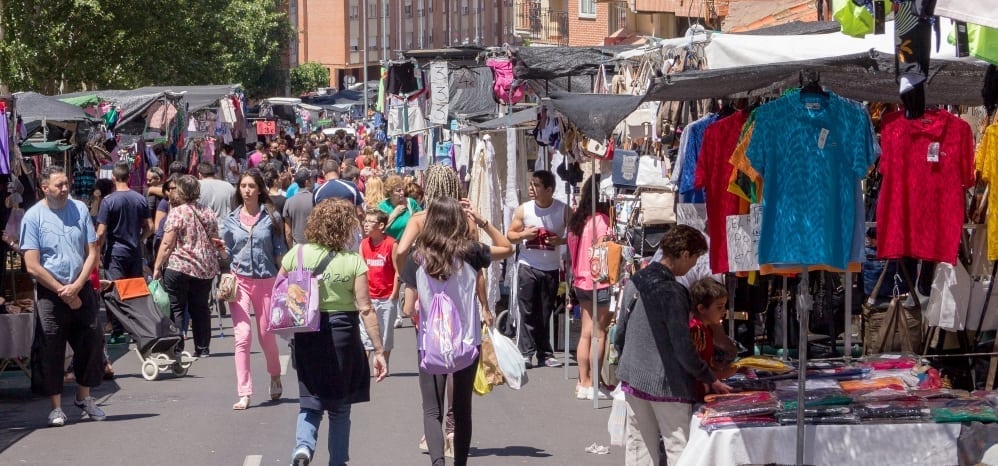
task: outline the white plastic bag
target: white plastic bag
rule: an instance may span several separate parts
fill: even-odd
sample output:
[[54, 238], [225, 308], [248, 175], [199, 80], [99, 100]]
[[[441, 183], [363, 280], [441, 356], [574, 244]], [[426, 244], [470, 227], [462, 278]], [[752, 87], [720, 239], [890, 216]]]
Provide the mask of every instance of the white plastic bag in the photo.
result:
[[612, 406], [607, 426], [610, 437], [610, 444], [614, 446], [624, 446], [624, 441], [626, 430], [626, 421], [627, 407], [624, 394], [618, 386], [611, 395], [613, 399]]
[[525, 362], [519, 350], [514, 342], [499, 331], [494, 328], [490, 330], [490, 335], [500, 369], [508, 387], [517, 390], [527, 383], [527, 378]]

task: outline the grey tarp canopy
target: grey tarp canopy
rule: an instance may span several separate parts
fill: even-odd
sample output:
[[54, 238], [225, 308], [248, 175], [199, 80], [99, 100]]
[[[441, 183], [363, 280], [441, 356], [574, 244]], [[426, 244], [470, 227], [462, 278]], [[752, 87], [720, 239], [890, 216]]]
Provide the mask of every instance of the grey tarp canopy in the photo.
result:
[[637, 48], [633, 46], [606, 46], [604, 47], [519, 47], [512, 52], [515, 57], [514, 75], [520, 80], [537, 79], [549, 79], [574, 76], [596, 74], [601, 64], [605, 65], [608, 69], [608, 75], [612, 75], [614, 57], [617, 53]]
[[532, 123], [536, 121], [537, 109], [533, 107], [516, 111], [509, 114], [479, 123], [472, 123], [470, 126], [457, 130], [458, 133], [472, 133], [482, 131], [486, 131], [499, 130], [509, 128], [513, 128]]
[[[821, 84], [838, 95], [861, 101], [899, 102], [898, 87], [894, 77], [894, 56], [873, 52], [872, 57], [870, 53], [801, 61], [679, 73], [657, 79], [644, 99], [650, 101], [669, 101], [748, 96], [758, 93], [770, 93], [773, 89], [798, 85], [799, 72], [806, 69], [819, 72]], [[983, 84], [986, 65], [962, 61], [932, 60], [930, 64], [929, 77], [926, 90], [926, 104], [981, 105], [983, 100], [979, 91]]]
[[234, 92], [241, 86], [237, 84], [188, 86], [152, 86], [129, 90], [106, 90], [84, 91], [60, 95], [55, 97], [60, 99], [92, 95], [96, 95], [103, 99], [111, 102], [121, 108], [118, 125], [123, 125], [142, 115], [151, 104], [162, 99], [178, 100], [182, 103], [187, 103], [189, 111], [195, 111], [213, 105], [221, 98]]
[[587, 94], [560, 92], [551, 93], [550, 99], [556, 110], [576, 126], [587, 137], [599, 140], [609, 139], [617, 125], [640, 105], [644, 97], [639, 95]]
[[40, 129], [43, 121], [74, 131], [79, 123], [93, 121], [81, 108], [63, 102], [53, 97], [47, 96], [33, 92], [20, 92], [13, 95], [16, 100], [16, 109], [29, 135]]

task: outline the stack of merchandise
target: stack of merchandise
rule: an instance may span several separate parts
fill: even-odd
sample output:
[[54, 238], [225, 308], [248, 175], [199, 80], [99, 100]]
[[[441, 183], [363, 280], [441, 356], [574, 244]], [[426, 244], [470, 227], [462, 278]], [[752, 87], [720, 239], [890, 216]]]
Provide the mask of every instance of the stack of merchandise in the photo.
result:
[[697, 414], [701, 420], [701, 427], [708, 432], [726, 428], [739, 428], [772, 426], [779, 425], [773, 416], [779, 408], [779, 402], [771, 392], [745, 392], [736, 394], [718, 395], [706, 395], [704, 404]]
[[[809, 424], [833, 424], [854, 423], [855, 419], [849, 406], [853, 400], [844, 394], [835, 380], [827, 379], [816, 379], [806, 381], [804, 394], [805, 422]], [[776, 394], [781, 404], [781, 409], [776, 416], [780, 424], [793, 424], [797, 422], [798, 408], [798, 383], [794, 381], [783, 381], [776, 384]]]

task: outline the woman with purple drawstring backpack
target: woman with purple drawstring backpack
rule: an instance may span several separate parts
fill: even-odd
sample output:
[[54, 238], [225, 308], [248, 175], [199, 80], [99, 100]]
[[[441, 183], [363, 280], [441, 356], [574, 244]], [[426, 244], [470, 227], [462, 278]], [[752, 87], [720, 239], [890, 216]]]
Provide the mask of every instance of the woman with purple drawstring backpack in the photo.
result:
[[[402, 271], [401, 278], [406, 287], [403, 314], [413, 316], [419, 301], [418, 338], [420, 365], [419, 380], [424, 416], [424, 432], [433, 465], [444, 465], [444, 439], [442, 423], [445, 410], [444, 399], [447, 374], [453, 375], [453, 408], [455, 424], [454, 451], [454, 465], [465, 465], [472, 440], [471, 400], [481, 335], [482, 312], [476, 301], [476, 288], [479, 272], [493, 261], [512, 256], [513, 248], [502, 232], [467, 205], [452, 198], [441, 198], [433, 201], [428, 208], [424, 225], [415, 242], [413, 251]], [[488, 246], [473, 239], [469, 219], [488, 234], [494, 246]]]

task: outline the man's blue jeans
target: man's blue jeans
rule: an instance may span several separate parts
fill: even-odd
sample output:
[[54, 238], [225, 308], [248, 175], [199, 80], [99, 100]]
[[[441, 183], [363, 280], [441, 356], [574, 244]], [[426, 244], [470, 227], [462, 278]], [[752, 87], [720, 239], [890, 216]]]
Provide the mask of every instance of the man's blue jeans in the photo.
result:
[[[343, 402], [328, 411], [330, 422], [328, 433], [327, 443], [330, 459], [329, 466], [341, 466], [346, 464], [349, 459], [349, 445], [351, 404]], [[296, 450], [301, 447], [306, 447], [314, 454], [316, 447], [318, 429], [323, 416], [322, 411], [304, 408], [300, 408], [297, 421], [296, 436]]]

